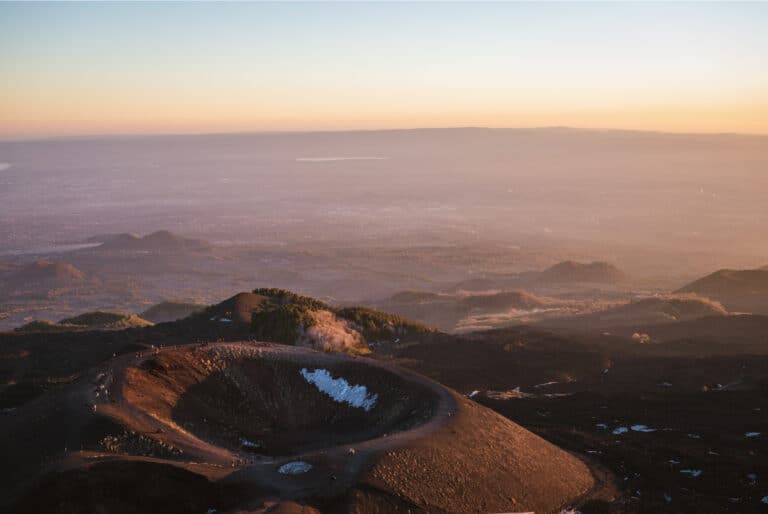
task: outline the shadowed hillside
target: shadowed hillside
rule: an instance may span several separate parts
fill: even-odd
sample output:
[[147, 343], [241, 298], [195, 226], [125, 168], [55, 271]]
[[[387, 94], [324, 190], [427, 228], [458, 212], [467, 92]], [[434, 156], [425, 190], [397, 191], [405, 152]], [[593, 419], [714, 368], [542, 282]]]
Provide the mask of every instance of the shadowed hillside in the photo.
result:
[[535, 276], [534, 281], [541, 283], [553, 284], [562, 283], [580, 283], [615, 284], [626, 279], [626, 275], [616, 267], [606, 262], [600, 262], [582, 263], [571, 261], [564, 261], [553, 266], [543, 271]]
[[750, 270], [738, 270], [726, 269], [720, 270], [695, 281], [678, 290], [677, 292], [701, 294], [717, 300], [724, 304], [729, 310], [735, 311], [768, 314], [768, 267]]
[[184, 318], [201, 311], [208, 307], [207, 305], [187, 302], [164, 301], [149, 308], [141, 313], [139, 317], [155, 323], [174, 321]]
[[575, 316], [547, 319], [539, 324], [550, 327], [564, 327], [589, 332], [624, 327], [635, 327], [647, 325], [655, 325], [667, 323], [676, 323], [709, 316], [725, 316], [729, 313], [720, 303], [703, 297], [679, 294], [681, 295], [663, 295], [631, 301], [627, 303], [588, 313]]

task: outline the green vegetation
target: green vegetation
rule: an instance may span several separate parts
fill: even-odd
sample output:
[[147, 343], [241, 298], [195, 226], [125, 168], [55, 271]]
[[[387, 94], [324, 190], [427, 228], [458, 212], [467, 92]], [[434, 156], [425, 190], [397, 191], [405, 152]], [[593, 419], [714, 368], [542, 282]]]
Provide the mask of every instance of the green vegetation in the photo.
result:
[[262, 310], [253, 312], [251, 326], [254, 335], [258, 340], [277, 342], [287, 344], [292, 344], [296, 341], [300, 327], [308, 328], [314, 324], [314, 319], [309, 310], [300, 305], [290, 304], [282, 305], [268, 304]]
[[59, 323], [43, 320], [34, 320], [24, 325], [14, 329], [17, 332], [61, 332], [86, 329], [86, 326], [82, 325]]
[[412, 322], [397, 315], [385, 313], [371, 309], [362, 307], [346, 307], [335, 311], [338, 316], [354, 323], [359, 329], [366, 341], [373, 341], [411, 334], [412, 333], [421, 333], [432, 332], [432, 329], [418, 323]]
[[100, 311], [92, 311], [73, 317], [63, 319], [58, 322], [61, 324], [82, 325], [88, 327], [103, 326], [115, 323], [124, 320], [130, 316], [126, 314]]
[[300, 327], [307, 328], [315, 324], [315, 319], [310, 312], [318, 310], [332, 310], [325, 303], [310, 297], [302, 296], [286, 290], [273, 288], [259, 288], [252, 293], [268, 298], [269, 302], [263, 304], [251, 314], [251, 329], [255, 337], [261, 340], [292, 344], [297, 340]]
[[287, 290], [276, 288], [258, 288], [253, 291], [254, 294], [260, 295], [271, 299], [275, 303], [283, 305], [295, 305], [307, 310], [334, 310], [323, 302], [314, 298], [300, 295]]
[[18, 332], [59, 332], [93, 330], [118, 330], [128, 328], [151, 326], [152, 323], [135, 315], [107, 312], [96, 311], [86, 313], [73, 317], [63, 319], [57, 323], [44, 320], [36, 320], [15, 329]]
[[360, 307], [351, 307], [336, 309], [316, 299], [296, 294], [287, 290], [270, 288], [255, 289], [253, 293], [270, 299], [253, 312], [251, 320], [251, 329], [256, 339], [291, 344], [297, 339], [300, 327], [305, 329], [314, 325], [316, 321], [312, 313], [319, 310], [328, 310], [338, 317], [353, 323], [366, 341], [374, 341], [402, 336], [411, 333], [429, 332], [431, 329], [398, 316]]

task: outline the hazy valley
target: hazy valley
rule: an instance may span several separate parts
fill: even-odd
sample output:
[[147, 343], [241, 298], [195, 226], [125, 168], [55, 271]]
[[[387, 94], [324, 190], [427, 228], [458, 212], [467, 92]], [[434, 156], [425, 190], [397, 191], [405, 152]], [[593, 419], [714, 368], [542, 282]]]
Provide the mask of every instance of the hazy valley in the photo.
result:
[[[448, 129], [413, 131], [75, 139], [0, 143], [0, 181], [0, 434], [18, 467], [4, 478], [3, 506], [21, 512], [100, 508], [107, 511], [226, 512], [482, 512], [516, 508], [552, 512], [762, 512], [765, 501], [768, 370], [768, 242], [760, 236], [768, 218], [765, 137], [699, 136], [561, 129], [517, 130]], [[135, 496], [117, 484], [145, 475], [163, 485]], [[725, 162], [733, 171], [727, 182], [718, 173]]]

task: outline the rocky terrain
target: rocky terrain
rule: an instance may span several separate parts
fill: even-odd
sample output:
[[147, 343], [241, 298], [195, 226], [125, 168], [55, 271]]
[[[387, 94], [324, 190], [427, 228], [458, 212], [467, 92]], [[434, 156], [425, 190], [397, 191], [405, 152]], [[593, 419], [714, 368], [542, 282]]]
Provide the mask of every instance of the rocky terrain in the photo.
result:
[[[141, 511], [196, 512], [214, 508], [222, 512], [312, 509], [316, 512], [557, 512], [570, 507], [583, 512], [762, 512], [765, 493], [768, 380], [768, 323], [760, 316], [716, 314], [638, 326], [651, 340], [638, 342], [632, 327], [609, 333], [521, 326], [456, 335], [432, 330], [400, 317], [368, 309], [331, 307], [318, 300], [274, 288], [239, 294], [181, 320], [122, 330], [1, 333], [0, 401], [3, 450], [17, 465], [6, 470], [4, 500], [12, 512], [35, 512], [55, 510], [129, 512]], [[156, 486], [136, 495], [130, 477], [151, 476]], [[356, 345], [338, 344], [340, 328]], [[322, 327], [311, 340], [307, 334], [312, 327]], [[274, 343], [241, 343], [253, 338]]]
[[[19, 513], [57, 510], [127, 512], [141, 510], [181, 512], [263, 510], [278, 498], [309, 505], [325, 512], [455, 512], [521, 510], [551, 512], [592, 499], [611, 497], [613, 487], [594, 476], [585, 463], [498, 415], [425, 378], [385, 364], [265, 343], [222, 343], [165, 348], [125, 355], [94, 367], [73, 384], [35, 400], [7, 416], [0, 428], [3, 440], [16, 442], [3, 450], [17, 466], [3, 478], [3, 504]], [[127, 489], [127, 484], [153, 476], [152, 488]]]

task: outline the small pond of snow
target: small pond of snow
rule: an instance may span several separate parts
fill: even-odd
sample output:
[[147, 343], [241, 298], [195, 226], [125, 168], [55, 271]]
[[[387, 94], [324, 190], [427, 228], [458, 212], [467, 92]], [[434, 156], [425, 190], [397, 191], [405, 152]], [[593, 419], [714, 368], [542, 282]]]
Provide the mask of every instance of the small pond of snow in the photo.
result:
[[304, 368], [299, 373], [310, 383], [314, 384], [318, 389], [340, 403], [346, 403], [357, 408], [362, 408], [366, 411], [370, 411], [375, 405], [378, 398], [378, 394], [373, 394], [369, 395], [365, 386], [361, 385], [350, 385], [344, 378], [333, 378], [327, 370], [323, 369], [316, 369], [311, 372]]
[[306, 462], [302, 461], [293, 461], [282, 465], [278, 470], [279, 473], [284, 474], [288, 474], [292, 475], [305, 473], [312, 469], [312, 465]]

